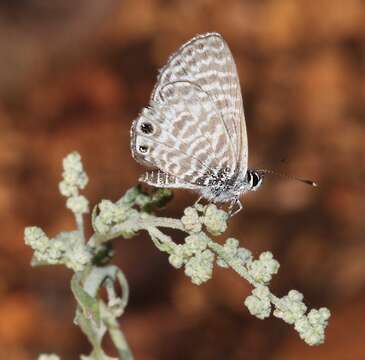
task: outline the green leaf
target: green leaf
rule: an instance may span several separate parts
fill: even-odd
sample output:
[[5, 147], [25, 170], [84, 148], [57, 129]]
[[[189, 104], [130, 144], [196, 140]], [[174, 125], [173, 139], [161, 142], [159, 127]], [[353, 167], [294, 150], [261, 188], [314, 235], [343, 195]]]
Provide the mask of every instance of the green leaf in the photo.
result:
[[124, 195], [118, 202], [128, 206], [133, 206], [138, 195], [142, 194], [143, 193], [141, 190], [140, 185], [137, 185], [128, 190]]
[[76, 274], [72, 277], [71, 284], [71, 289], [78, 303], [79, 304], [86, 319], [91, 319], [95, 322], [98, 327], [100, 326], [100, 313], [99, 308], [98, 301], [85, 291], [80, 285], [79, 280]]
[[172, 199], [173, 195], [172, 191], [169, 189], [164, 188], [162, 189], [158, 189], [153, 192], [150, 196], [150, 201], [145, 204], [141, 209], [146, 212], [150, 213], [154, 210], [158, 208], [162, 208]]

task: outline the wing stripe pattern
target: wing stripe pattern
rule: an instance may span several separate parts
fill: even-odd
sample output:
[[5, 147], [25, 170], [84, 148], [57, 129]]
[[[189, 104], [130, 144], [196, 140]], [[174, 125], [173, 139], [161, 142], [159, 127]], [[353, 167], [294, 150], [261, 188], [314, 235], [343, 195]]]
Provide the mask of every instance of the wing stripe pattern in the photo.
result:
[[157, 186], [187, 188], [197, 188], [207, 186], [212, 178], [224, 170], [228, 177], [239, 174], [245, 174], [247, 170], [247, 141], [240, 87], [235, 64], [228, 46], [219, 34], [211, 33], [196, 37], [181, 47], [169, 60], [167, 64], [161, 71], [151, 97], [150, 106], [144, 109], [140, 115], [134, 122], [131, 129], [131, 146], [133, 157], [140, 163], [153, 169], [141, 176], [141, 181]]
[[[216, 169], [227, 167], [232, 154], [229, 147], [225, 146], [225, 137], [224, 128], [217, 113], [213, 111], [214, 105], [206, 94], [188, 82], [180, 82], [170, 84], [164, 88], [160, 103], [154, 103], [150, 108], [145, 108], [132, 126], [132, 153], [136, 160], [149, 167], [156, 167], [173, 176], [193, 184], [201, 184], [202, 178], [215, 173]], [[207, 127], [213, 127], [219, 130], [220, 136], [215, 136], [208, 137]], [[146, 134], [142, 128], [148, 123], [151, 127], [152, 133]]]
[[158, 93], [165, 84], [174, 81], [183, 80], [187, 80], [199, 86], [211, 96], [224, 122], [230, 136], [228, 140], [233, 144], [235, 151], [234, 167], [240, 172], [245, 174], [247, 170], [247, 164], [248, 152], [246, 131], [239, 80], [234, 60], [228, 46], [219, 33], [208, 33], [194, 38], [184, 45], [175, 53], [170, 57], [167, 64], [161, 70], [158, 80], [151, 97], [152, 101], [158, 99]]

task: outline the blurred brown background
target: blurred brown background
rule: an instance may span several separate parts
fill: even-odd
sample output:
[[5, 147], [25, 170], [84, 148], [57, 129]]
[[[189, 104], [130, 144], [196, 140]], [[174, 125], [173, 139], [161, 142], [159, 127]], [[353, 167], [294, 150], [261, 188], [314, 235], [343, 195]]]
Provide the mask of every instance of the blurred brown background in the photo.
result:
[[[2, 359], [35, 359], [38, 352], [57, 352], [64, 359], [76, 359], [81, 352], [88, 353], [90, 346], [72, 322], [75, 304], [69, 288], [70, 272], [60, 267], [30, 268], [31, 251], [23, 244], [23, 228], [28, 225], [42, 226], [50, 236], [73, 227], [73, 217], [64, 209], [64, 200], [57, 191], [62, 158], [73, 149], [81, 152], [90, 180], [86, 193], [93, 205], [103, 198], [114, 200], [135, 183], [142, 170], [131, 158], [129, 147], [129, 127], [141, 108], [147, 104], [158, 70], [171, 52], [197, 33], [217, 31], [223, 34], [235, 57], [242, 85], [250, 146], [250, 167], [266, 167], [319, 181], [320, 188], [315, 190], [298, 183], [270, 178], [258, 192], [250, 194], [244, 199], [245, 210], [231, 220], [226, 236], [235, 236], [256, 255], [270, 249], [282, 265], [272, 285], [275, 293], [283, 295], [293, 288], [303, 292], [309, 307], [328, 306], [333, 313], [324, 345], [312, 348], [303, 343], [293, 329], [278, 319], [259, 320], [249, 315], [243, 303], [251, 288], [231, 271], [216, 268], [213, 280], [199, 287], [192, 285], [182, 272], [169, 267], [165, 254], [159, 253], [145, 234], [129, 240], [115, 240], [115, 261], [125, 272], [131, 285], [131, 302], [121, 323], [137, 359], [360, 359], [365, 358], [365, 205], [364, 192], [365, 170], [365, 2], [360, 0], [244, 0], [211, 1], [207, 0], [82, 0], [75, 2], [36, 0], [1, 0], [0, 5], [0, 195], [1, 232], [0, 253], [0, 346]], [[176, 190], [174, 201], [161, 213], [177, 216], [197, 198], [194, 194]]]

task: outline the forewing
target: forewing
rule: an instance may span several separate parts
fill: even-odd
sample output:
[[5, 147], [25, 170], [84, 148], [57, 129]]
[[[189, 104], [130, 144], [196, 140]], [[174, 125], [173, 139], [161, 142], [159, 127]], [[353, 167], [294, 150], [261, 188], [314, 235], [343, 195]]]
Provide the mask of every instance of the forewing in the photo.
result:
[[160, 97], [160, 93], [167, 84], [179, 81], [187, 81], [193, 83], [209, 96], [219, 114], [228, 135], [227, 141], [230, 142], [234, 151], [233, 158], [229, 161], [239, 172], [245, 174], [247, 169], [248, 151], [248, 147], [246, 130], [240, 86], [236, 66], [233, 58], [228, 46], [220, 34], [214, 33], [208, 33], [194, 38], [181, 47], [178, 51], [171, 56], [166, 66], [161, 69], [158, 80], [151, 97], [151, 101], [159, 101]]

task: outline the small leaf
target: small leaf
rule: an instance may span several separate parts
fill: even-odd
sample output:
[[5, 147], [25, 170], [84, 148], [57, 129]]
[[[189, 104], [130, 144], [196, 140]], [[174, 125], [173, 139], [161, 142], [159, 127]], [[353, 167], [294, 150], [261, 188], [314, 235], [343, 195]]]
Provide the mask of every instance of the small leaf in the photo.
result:
[[124, 195], [118, 202], [128, 206], [133, 206], [138, 195], [142, 194], [143, 193], [141, 189], [140, 185], [137, 185], [128, 190]]
[[173, 198], [173, 194], [171, 190], [163, 188], [164, 189], [158, 189], [150, 195], [150, 201], [147, 203], [142, 207], [142, 211], [144, 211], [150, 213], [154, 210], [158, 208], [162, 208]]
[[80, 286], [78, 278], [76, 274], [72, 277], [71, 284], [71, 289], [77, 301], [81, 308], [86, 319], [91, 319], [95, 322], [98, 327], [100, 326], [100, 313], [98, 303], [98, 301], [89, 294]]

